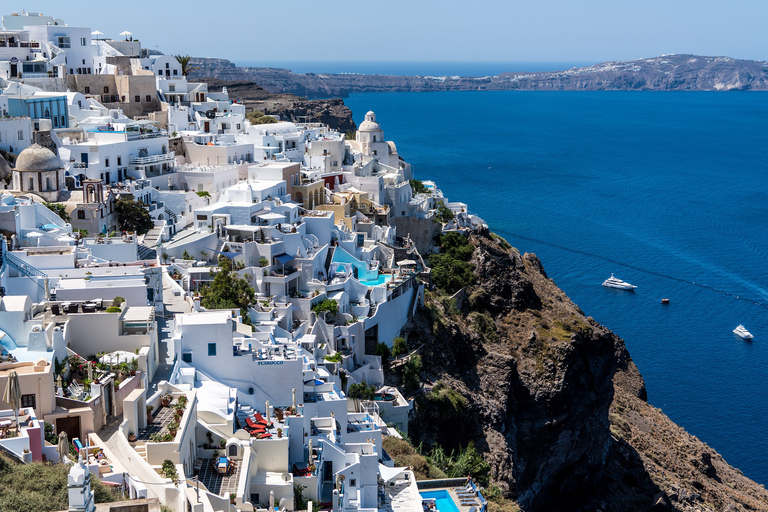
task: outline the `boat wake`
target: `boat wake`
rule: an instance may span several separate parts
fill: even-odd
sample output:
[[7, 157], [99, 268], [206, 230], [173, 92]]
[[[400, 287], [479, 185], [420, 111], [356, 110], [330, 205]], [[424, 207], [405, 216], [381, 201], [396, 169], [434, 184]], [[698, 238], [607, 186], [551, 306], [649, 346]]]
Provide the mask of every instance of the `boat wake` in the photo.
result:
[[633, 265], [606, 257], [602, 255], [576, 249], [510, 232], [502, 229], [494, 229], [502, 234], [521, 239], [552, 247], [566, 251], [598, 259], [651, 275], [687, 284], [728, 296], [737, 300], [749, 303], [768, 310], [768, 302], [748, 297], [741, 296], [727, 290], [688, 280]]

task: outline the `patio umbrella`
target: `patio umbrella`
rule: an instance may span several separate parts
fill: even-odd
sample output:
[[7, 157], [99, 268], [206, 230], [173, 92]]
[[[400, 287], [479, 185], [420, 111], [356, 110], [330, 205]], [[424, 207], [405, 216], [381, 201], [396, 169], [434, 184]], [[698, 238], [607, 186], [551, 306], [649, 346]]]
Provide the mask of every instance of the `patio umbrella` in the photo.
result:
[[311, 465], [312, 463], [312, 440], [310, 439], [308, 443], [308, 450], [309, 454], [308, 461], [308, 465]]
[[132, 32], [128, 31], [124, 31], [119, 34], [121, 36], [131, 36], [132, 34]]
[[69, 453], [69, 446], [68, 437], [66, 431], [61, 431], [59, 434], [59, 440], [57, 446], [57, 451], [60, 457], [60, 462], [64, 462], [66, 457]]
[[93, 380], [93, 373], [92, 362], [88, 360], [87, 365], [88, 380], [92, 382]]
[[96, 39], [99, 40], [99, 36], [103, 36], [104, 34], [101, 32], [97, 30], [91, 33], [92, 36], [95, 36]]
[[292, 389], [292, 405], [294, 415], [297, 411], [296, 410], [296, 389], [294, 386]]
[[269, 506], [269, 510], [270, 512], [274, 512], [275, 499], [274, 494], [274, 490], [270, 491]]
[[18, 416], [18, 410], [21, 405], [21, 389], [17, 373], [14, 369], [9, 372], [7, 385], [3, 397], [3, 401], [10, 405], [14, 411], [16, 423], [17, 432], [19, 431]]
[[270, 419], [269, 410], [269, 402], [267, 399], [265, 406], [265, 417], [268, 423], [269, 423], [269, 417]]

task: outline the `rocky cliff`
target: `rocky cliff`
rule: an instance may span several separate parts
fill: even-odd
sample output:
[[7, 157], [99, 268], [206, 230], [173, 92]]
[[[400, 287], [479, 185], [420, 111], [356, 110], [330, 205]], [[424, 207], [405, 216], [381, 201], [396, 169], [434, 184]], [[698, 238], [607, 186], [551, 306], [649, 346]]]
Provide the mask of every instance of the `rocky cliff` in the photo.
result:
[[268, 115], [279, 116], [280, 119], [298, 122], [319, 122], [327, 125], [332, 129], [344, 132], [356, 129], [356, 125], [352, 117], [352, 111], [338, 98], [333, 99], [311, 100], [301, 98], [289, 93], [274, 93], [266, 90], [255, 83], [242, 80], [231, 81], [208, 77], [198, 79], [207, 83], [210, 90], [220, 90], [226, 86], [230, 99], [246, 104], [246, 112], [260, 111]]
[[266, 90], [276, 93], [292, 93], [300, 96], [313, 97], [345, 96], [353, 92], [377, 92], [475, 90], [742, 90], [768, 90], [768, 62], [735, 59], [728, 57], [709, 57], [690, 55], [669, 55], [638, 60], [609, 62], [561, 71], [525, 73], [503, 73], [497, 76], [475, 77], [447, 76], [404, 76], [348, 74], [296, 74], [287, 69], [273, 68], [239, 67], [224, 59], [194, 59], [194, 65], [200, 67], [192, 77], [208, 76], [225, 80], [245, 80], [257, 83]]
[[491, 465], [494, 481], [526, 511], [547, 510], [768, 510], [768, 495], [765, 488], [746, 478], [726, 463], [719, 455], [647, 403], [644, 382], [620, 338], [581, 312], [545, 273], [536, 255], [520, 253], [487, 231], [471, 237], [475, 281], [454, 298], [430, 291], [408, 336], [411, 347], [420, 345], [424, 367], [422, 383], [415, 393], [417, 407], [409, 429], [415, 443], [457, 448], [472, 440]]

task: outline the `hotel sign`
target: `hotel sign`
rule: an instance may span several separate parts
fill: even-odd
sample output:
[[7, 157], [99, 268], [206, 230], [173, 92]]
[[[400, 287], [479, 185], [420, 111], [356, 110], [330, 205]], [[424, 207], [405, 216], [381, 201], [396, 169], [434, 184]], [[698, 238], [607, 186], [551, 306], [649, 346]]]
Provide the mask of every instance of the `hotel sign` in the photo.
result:
[[281, 365], [285, 362], [283, 361], [257, 361], [257, 364], [260, 365]]

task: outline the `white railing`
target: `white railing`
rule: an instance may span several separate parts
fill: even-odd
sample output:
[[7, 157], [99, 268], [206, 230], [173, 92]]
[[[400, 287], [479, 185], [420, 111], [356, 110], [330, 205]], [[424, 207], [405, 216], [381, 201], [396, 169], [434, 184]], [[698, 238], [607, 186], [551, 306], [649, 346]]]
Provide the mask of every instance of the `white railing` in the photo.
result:
[[148, 156], [144, 157], [129, 157], [129, 163], [132, 164], [143, 165], [164, 162], [173, 160], [175, 157], [175, 152], [171, 151], [165, 154]]

